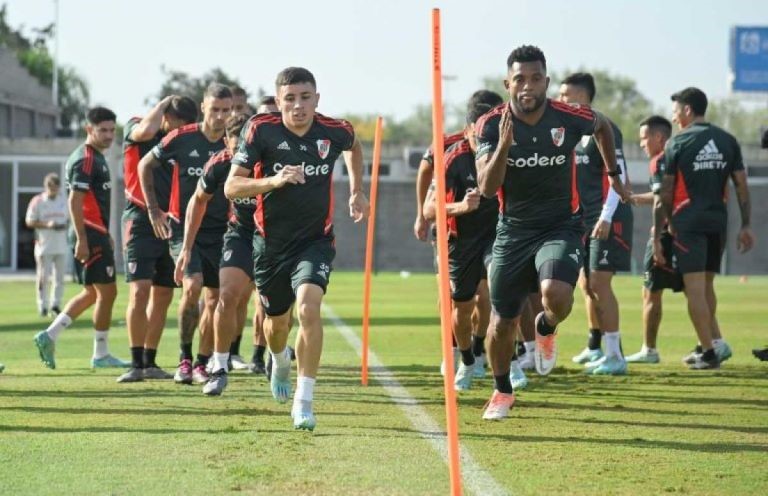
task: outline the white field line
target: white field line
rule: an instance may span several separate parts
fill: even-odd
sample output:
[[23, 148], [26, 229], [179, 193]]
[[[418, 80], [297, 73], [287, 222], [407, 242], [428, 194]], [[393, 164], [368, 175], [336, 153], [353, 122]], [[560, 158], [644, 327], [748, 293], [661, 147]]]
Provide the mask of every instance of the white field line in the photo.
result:
[[[378, 382], [400, 408], [421, 436], [428, 441], [446, 463], [448, 458], [446, 434], [443, 429], [405, 388], [398, 382], [393, 373], [386, 368], [374, 352], [369, 350], [369, 364], [371, 368], [370, 376]], [[474, 494], [481, 495], [507, 495], [512, 494], [497, 482], [492, 476], [477, 463], [467, 449], [460, 445], [460, 454], [462, 477], [465, 489]], [[323, 310], [336, 328], [358, 355], [361, 355], [362, 345], [361, 341], [356, 334], [333, 310], [329, 305], [323, 303]]]

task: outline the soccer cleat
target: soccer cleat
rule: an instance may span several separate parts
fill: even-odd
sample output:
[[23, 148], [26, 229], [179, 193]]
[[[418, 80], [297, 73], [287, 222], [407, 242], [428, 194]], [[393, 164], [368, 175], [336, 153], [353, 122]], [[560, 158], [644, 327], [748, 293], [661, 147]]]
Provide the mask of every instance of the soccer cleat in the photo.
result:
[[508, 417], [510, 409], [514, 406], [515, 398], [514, 393], [510, 394], [502, 393], [497, 390], [494, 390], [493, 394], [486, 405], [482, 418], [485, 420], [500, 420]]
[[755, 357], [756, 358], [761, 361], [768, 361], [768, 347], [766, 347], [762, 349], [754, 349], [753, 348], [752, 353]]
[[299, 401], [299, 404], [294, 403], [291, 413], [291, 416], [293, 420], [294, 428], [298, 430], [304, 430], [313, 431], [316, 426], [316, 418], [312, 411], [312, 403], [309, 401]]
[[682, 363], [689, 365], [693, 364], [696, 360], [697, 356], [701, 355], [702, 351], [703, 351], [701, 345], [697, 345], [690, 353], [682, 358]]
[[0, 364], [0, 373], [2, 373], [4, 371], [5, 367], [5, 365], [1, 363]]
[[[556, 336], [556, 331], [550, 335], [542, 336], [536, 329], [535, 336], [536, 346], [534, 354], [535, 366], [537, 373], [541, 375], [548, 375], [555, 366], [557, 357]], [[537, 316], [536, 322], [537, 322], [536, 328], [538, 329], [538, 320], [545, 317], [543, 312]]]
[[124, 361], [110, 354], [108, 354], [103, 357], [99, 358], [92, 357], [91, 362], [91, 368], [126, 368], [131, 367], [132, 363], [130, 362]]
[[166, 380], [173, 379], [174, 376], [157, 366], [152, 366], [144, 369], [144, 379], [161, 380]]
[[228, 377], [227, 372], [223, 369], [219, 369], [213, 373], [203, 387], [202, 391], [204, 395], [213, 396], [220, 396], [226, 388], [228, 383]]
[[[461, 360], [460, 357], [461, 357], [460, 352], [457, 348], [453, 348], [453, 356], [454, 374], [458, 369], [458, 367]], [[441, 361], [440, 370], [440, 374], [445, 377], [445, 365], [444, 361]]]
[[592, 375], [623, 375], [627, 374], [627, 364], [624, 358], [616, 356], [610, 356], [594, 367], [591, 367], [586, 370], [586, 373]]
[[183, 359], [180, 363], [175, 373], [174, 377], [174, 381], [179, 384], [186, 384], [190, 385], [193, 381], [192, 376], [192, 364], [191, 360], [187, 359]]
[[290, 379], [290, 373], [291, 369], [290, 365], [283, 367], [278, 367], [275, 361], [273, 359], [270, 381], [270, 386], [273, 397], [280, 403], [284, 403], [290, 399], [292, 392], [292, 385]]
[[245, 362], [240, 355], [231, 355], [230, 359], [233, 370], [249, 370], [249, 363]]
[[466, 391], [470, 389], [472, 384], [472, 380], [474, 376], [474, 369], [475, 365], [466, 365], [462, 362], [459, 366], [455, 376], [454, 386], [456, 391]]
[[121, 375], [117, 378], [116, 382], [121, 383], [138, 382], [142, 382], [144, 379], [144, 370], [139, 368], [135, 368], [131, 367], [128, 371]]
[[534, 352], [530, 351], [532, 352], [527, 352], [523, 354], [518, 356], [518, 364], [522, 370], [531, 370], [535, 368]]
[[584, 364], [595, 361], [602, 357], [603, 353], [601, 349], [593, 349], [586, 348], [577, 355], [571, 358], [573, 362], [579, 364]]
[[509, 379], [513, 389], [516, 390], [521, 390], [526, 388], [528, 384], [528, 380], [524, 372], [520, 366], [518, 361], [513, 360], [510, 365]]
[[695, 361], [689, 365], [689, 369], [694, 370], [699, 370], [720, 369], [720, 362], [718, 359], [716, 353], [714, 359], [710, 360], [706, 360], [703, 353], [696, 356]]
[[727, 360], [732, 357], [732, 351], [729, 345], [723, 340], [720, 344], [714, 347], [719, 362], [723, 362]]
[[209, 379], [209, 375], [204, 364], [199, 364], [193, 367], [192, 374], [192, 382], [196, 384], [202, 384], [206, 383]]
[[51, 369], [55, 369], [56, 368], [54, 352], [55, 354], [55, 344], [44, 330], [34, 335], [34, 342], [38, 349], [41, 360], [45, 366]]
[[484, 354], [479, 356], [475, 356], [475, 361], [473, 374], [476, 379], [484, 378], [486, 374], [486, 358]]
[[647, 348], [643, 347], [640, 351], [634, 354], [630, 355], [626, 357], [626, 362], [631, 363], [643, 363], [656, 364], [660, 362], [660, 356], [657, 350], [648, 350]]
[[249, 370], [254, 374], [260, 375], [265, 374], [266, 370], [265, 364], [262, 358], [261, 360], [256, 360], [248, 364]]

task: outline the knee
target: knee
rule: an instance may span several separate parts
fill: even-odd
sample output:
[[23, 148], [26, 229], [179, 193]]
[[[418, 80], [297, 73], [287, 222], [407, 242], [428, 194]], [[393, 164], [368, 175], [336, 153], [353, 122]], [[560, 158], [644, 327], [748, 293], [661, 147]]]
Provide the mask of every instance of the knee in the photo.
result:
[[562, 318], [570, 313], [573, 303], [573, 297], [572, 293], [562, 291], [549, 289], [551, 290], [544, 291], [542, 295], [542, 301], [545, 308], [558, 316]]
[[201, 286], [196, 283], [193, 283], [183, 286], [182, 292], [181, 299], [185, 301], [186, 306], [196, 305], [200, 297], [201, 290]]
[[137, 307], [145, 307], [148, 305], [150, 294], [150, 288], [146, 286], [142, 285], [131, 285], [130, 292], [129, 305]]
[[313, 302], [302, 302], [298, 307], [298, 316], [302, 325], [312, 324], [320, 320], [320, 304]]
[[497, 339], [506, 336], [516, 330], [519, 325], [520, 317], [517, 317], [513, 319], [508, 319], [502, 318], [497, 315], [493, 315], [489, 329], [490, 336]]
[[217, 308], [218, 312], [232, 312], [240, 308], [241, 304], [241, 299], [238, 294], [234, 291], [226, 289], [219, 292]]

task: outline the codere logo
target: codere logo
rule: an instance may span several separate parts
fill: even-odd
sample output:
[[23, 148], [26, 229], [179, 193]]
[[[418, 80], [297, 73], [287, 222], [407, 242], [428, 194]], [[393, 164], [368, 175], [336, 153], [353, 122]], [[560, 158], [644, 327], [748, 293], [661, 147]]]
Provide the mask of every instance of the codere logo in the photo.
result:
[[[302, 168], [305, 176], [314, 176], [329, 175], [331, 168], [329, 164], [314, 165], [303, 162], [300, 165]], [[274, 172], [277, 173], [283, 169], [284, 165], [280, 163], [275, 163], [273, 167]]]
[[525, 168], [526, 167], [535, 167], [537, 166], [544, 167], [560, 165], [564, 165], [567, 159], [566, 155], [548, 156], [540, 156], [537, 151], [531, 156], [526, 158], [522, 157], [516, 159], [510, 158], [507, 159], [507, 165], [511, 167]]

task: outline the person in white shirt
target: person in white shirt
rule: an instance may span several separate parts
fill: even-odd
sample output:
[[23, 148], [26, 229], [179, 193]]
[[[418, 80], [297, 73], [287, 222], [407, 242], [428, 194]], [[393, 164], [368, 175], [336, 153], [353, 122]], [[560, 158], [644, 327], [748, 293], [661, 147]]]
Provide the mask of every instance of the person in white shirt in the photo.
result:
[[[56, 314], [60, 313], [60, 308], [63, 291], [63, 283], [68, 247], [66, 233], [68, 218], [68, 207], [66, 195], [60, 194], [60, 179], [58, 174], [50, 173], [44, 177], [45, 191], [33, 197], [29, 204], [26, 214], [26, 223], [29, 228], [35, 229], [35, 244], [34, 253], [37, 269], [37, 304], [40, 315], [46, 317], [49, 309]], [[49, 304], [51, 273], [53, 271], [53, 295]]]

